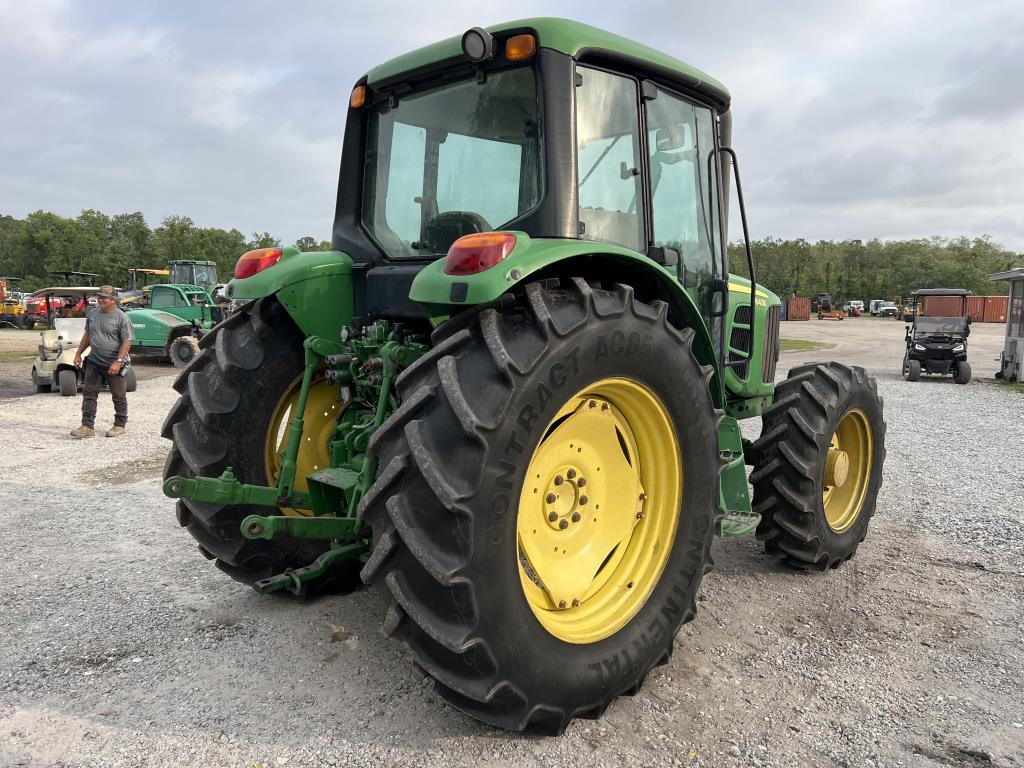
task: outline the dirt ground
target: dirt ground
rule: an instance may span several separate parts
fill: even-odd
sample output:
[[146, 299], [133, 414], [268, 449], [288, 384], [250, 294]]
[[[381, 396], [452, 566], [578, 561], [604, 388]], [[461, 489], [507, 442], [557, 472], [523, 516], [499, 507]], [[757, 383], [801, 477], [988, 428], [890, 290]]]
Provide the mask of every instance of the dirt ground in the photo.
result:
[[[212, 568], [174, 519], [173, 505], [160, 491], [160, 468], [169, 444], [157, 435], [174, 397], [170, 366], [140, 382], [125, 438], [75, 442], [65, 437], [79, 399], [42, 395], [0, 397], [0, 424], [19, 437], [20, 450], [0, 453], [0, 713], [0, 766], [553, 766], [908, 766], [1024, 766], [1024, 490], [1024, 396], [986, 380], [995, 371], [1003, 327], [976, 324], [969, 342], [976, 380], [961, 388], [948, 379], [908, 384], [899, 375], [904, 325], [891, 320], [863, 318], [783, 324], [783, 337], [819, 340], [827, 349], [783, 355], [779, 371], [815, 358], [865, 365], [876, 378], [886, 404], [888, 458], [876, 516], [856, 558], [832, 573], [804, 574], [780, 567], [751, 539], [715, 542], [716, 568], [703, 581], [696, 620], [680, 631], [670, 663], [655, 670], [637, 696], [619, 699], [600, 721], [577, 721], [558, 739], [510, 734], [481, 725], [439, 702], [400, 644], [379, 637], [382, 603], [371, 589], [306, 603], [261, 597]], [[759, 425], [745, 422], [745, 434], [756, 437]], [[0, 331], [0, 349], [15, 342]]]

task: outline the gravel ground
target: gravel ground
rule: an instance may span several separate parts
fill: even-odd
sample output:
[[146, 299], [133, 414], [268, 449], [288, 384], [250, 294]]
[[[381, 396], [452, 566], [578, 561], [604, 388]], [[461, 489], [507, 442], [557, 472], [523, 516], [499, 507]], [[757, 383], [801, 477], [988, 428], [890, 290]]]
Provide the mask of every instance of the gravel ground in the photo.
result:
[[[156, 435], [173, 398], [169, 376], [143, 380], [132, 397], [129, 434], [116, 440], [71, 441], [66, 432], [77, 423], [79, 399], [40, 396], [0, 399], [0, 418], [8, 449], [0, 454], [0, 568], [0, 766], [276, 766], [280, 765], [525, 766], [1024, 766], [1024, 537], [1022, 504], [1024, 396], [983, 380], [960, 388], [947, 379], [907, 384], [894, 373], [903, 324], [863, 320], [858, 324], [784, 323], [784, 335], [826, 340], [832, 350], [784, 355], [782, 370], [812, 357], [842, 359], [872, 368], [886, 403], [888, 461], [873, 530], [854, 560], [830, 574], [806, 575], [778, 567], [749, 539], [715, 543], [716, 569], [704, 581], [697, 620], [680, 631], [671, 663], [654, 671], [639, 695], [617, 701], [600, 722], [576, 721], [560, 739], [513, 735], [483, 726], [442, 704], [414, 671], [402, 646], [377, 635], [383, 606], [370, 590], [306, 603], [263, 597], [229, 580], [200, 557], [160, 491], [159, 474], [168, 445]], [[995, 348], [998, 332], [976, 333], [979, 349]], [[112, 420], [112, 406], [103, 396], [98, 424]]]

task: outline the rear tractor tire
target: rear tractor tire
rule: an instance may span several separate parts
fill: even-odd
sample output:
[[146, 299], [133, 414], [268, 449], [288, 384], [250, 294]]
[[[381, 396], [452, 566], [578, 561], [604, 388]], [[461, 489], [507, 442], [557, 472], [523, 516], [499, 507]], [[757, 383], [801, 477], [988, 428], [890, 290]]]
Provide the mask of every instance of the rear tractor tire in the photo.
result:
[[754, 489], [754, 511], [763, 516], [756, 532], [768, 551], [801, 568], [822, 570], [833, 568], [852, 557], [866, 535], [882, 479], [885, 430], [882, 403], [874, 380], [861, 368], [832, 363], [812, 363], [792, 369], [787, 379], [776, 386], [774, 403], [763, 414], [762, 435], [754, 445], [755, 463], [750, 479]]
[[[241, 483], [275, 485], [292, 406], [296, 403], [303, 370], [303, 335], [274, 297], [252, 301], [202, 338], [199, 356], [179, 374], [173, 386], [181, 395], [164, 422], [162, 435], [174, 442], [164, 467], [164, 476], [217, 476], [230, 466]], [[239, 525], [246, 515], [300, 514], [296, 510], [248, 505], [224, 505], [181, 499], [177, 502], [177, 520], [197, 540], [201, 552], [235, 580], [248, 584], [311, 563], [328, 548], [328, 542], [296, 539], [250, 540], [243, 537]], [[305, 476], [328, 464], [328, 442], [339, 411], [337, 388], [315, 379], [304, 416], [306, 433], [314, 438], [304, 442], [297, 458], [296, 490], [306, 490]], [[358, 585], [358, 562], [340, 562], [314, 582], [306, 582], [304, 596], [349, 591]]]
[[75, 371], [65, 367], [58, 372], [58, 382], [60, 394], [65, 397], [74, 396], [78, 394], [78, 379]]
[[953, 379], [956, 384], [961, 385], [966, 385], [971, 379], [971, 369], [969, 363], [966, 361], [962, 361], [954, 364], [953, 369]]
[[445, 701], [477, 719], [508, 729], [561, 733], [573, 717], [598, 718], [618, 695], [636, 693], [651, 668], [668, 660], [678, 628], [694, 616], [696, 591], [710, 562], [710, 544], [719, 519], [717, 431], [722, 414], [714, 408], [708, 386], [713, 371], [700, 365], [692, 352], [693, 331], [669, 325], [666, 304], [636, 301], [630, 287], [600, 290], [577, 278], [561, 287], [531, 283], [521, 297], [440, 328], [433, 349], [408, 368], [396, 382], [403, 403], [370, 440], [370, 454], [379, 459], [380, 473], [359, 509], [374, 531], [375, 547], [363, 571], [364, 581], [379, 587], [386, 602], [385, 633], [402, 639]]
[[200, 352], [199, 340], [190, 335], [181, 335], [172, 340], [168, 347], [168, 354], [174, 366], [180, 369], [184, 368], [198, 356]]

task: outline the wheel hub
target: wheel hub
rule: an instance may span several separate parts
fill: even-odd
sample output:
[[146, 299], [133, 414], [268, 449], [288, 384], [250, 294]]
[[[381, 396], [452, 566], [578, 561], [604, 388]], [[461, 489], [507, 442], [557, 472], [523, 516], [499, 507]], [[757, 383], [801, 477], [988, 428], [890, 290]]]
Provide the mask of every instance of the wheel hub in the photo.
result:
[[841, 533], [851, 527], [859, 515], [866, 496], [872, 463], [873, 447], [873, 436], [866, 414], [859, 409], [852, 409], [840, 421], [831, 439], [822, 473], [822, 503], [827, 523], [836, 533]]
[[849, 473], [850, 462], [848, 454], [842, 450], [834, 448], [830, 448], [827, 455], [824, 473], [824, 479], [825, 485], [835, 488], [842, 487], [848, 479]]
[[[522, 585], [533, 611], [549, 631], [567, 642], [591, 642], [611, 633], [639, 609], [663, 568], [675, 527], [681, 488], [679, 447], [664, 408], [644, 387], [624, 379], [605, 379], [570, 399], [553, 419], [531, 460], [519, 503], [518, 526]], [[666, 493], [648, 500], [645, 484]]]

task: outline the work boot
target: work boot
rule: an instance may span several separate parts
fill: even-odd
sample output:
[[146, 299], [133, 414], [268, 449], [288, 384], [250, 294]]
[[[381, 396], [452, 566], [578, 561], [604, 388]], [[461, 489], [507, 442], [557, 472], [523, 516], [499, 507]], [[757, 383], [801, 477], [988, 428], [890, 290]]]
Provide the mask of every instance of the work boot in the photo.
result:
[[116, 424], [104, 434], [108, 438], [112, 437], [116, 437], [125, 434], [126, 430], [125, 426], [117, 425]]
[[95, 436], [95, 430], [91, 427], [84, 425], [82, 425], [70, 432], [71, 436], [77, 439], [87, 438], [91, 438]]

